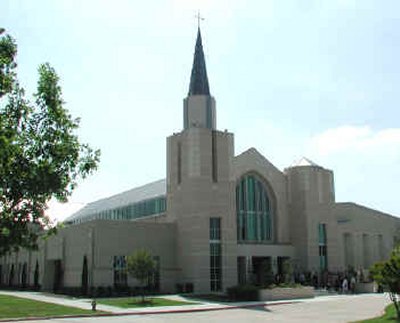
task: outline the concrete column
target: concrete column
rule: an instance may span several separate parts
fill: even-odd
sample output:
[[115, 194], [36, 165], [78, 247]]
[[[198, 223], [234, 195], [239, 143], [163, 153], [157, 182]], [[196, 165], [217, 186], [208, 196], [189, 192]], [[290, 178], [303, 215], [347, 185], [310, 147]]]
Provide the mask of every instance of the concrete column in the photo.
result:
[[356, 268], [364, 267], [363, 266], [364, 259], [363, 254], [363, 248], [362, 233], [355, 233], [354, 236], [354, 249], [355, 253], [354, 262]]
[[271, 268], [274, 275], [276, 275], [278, 272], [278, 257], [276, 256], [271, 256]]
[[246, 283], [251, 283], [253, 272], [252, 257], [250, 256], [246, 256], [246, 275], [245, 279]]

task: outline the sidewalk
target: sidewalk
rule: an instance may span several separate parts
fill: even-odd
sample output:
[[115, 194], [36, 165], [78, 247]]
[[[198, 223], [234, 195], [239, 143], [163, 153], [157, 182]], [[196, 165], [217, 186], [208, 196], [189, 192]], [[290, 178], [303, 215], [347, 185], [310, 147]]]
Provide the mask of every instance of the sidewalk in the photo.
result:
[[[201, 300], [183, 297], [179, 295], [162, 295], [157, 297], [180, 301], [194, 302], [195, 304], [172, 306], [149, 307], [135, 308], [121, 308], [97, 303], [96, 307], [98, 311], [102, 311], [114, 314], [145, 314], [168, 313], [196, 312], [201, 311], [207, 311], [240, 308], [279, 304], [286, 304], [296, 302], [299, 300], [284, 301], [264, 302], [255, 301], [253, 302], [222, 303], [218, 302], [208, 302]], [[0, 291], [0, 295], [7, 295], [39, 301], [89, 310], [91, 310], [91, 303], [92, 299], [86, 298], [72, 298], [67, 296], [40, 292], [22, 291]]]
[[[121, 308], [107, 305], [97, 304], [97, 310], [107, 312], [106, 314], [101, 314], [98, 316], [113, 316], [136, 315], [158, 314], [199, 312], [216, 311], [251, 308], [256, 307], [267, 307], [299, 303], [305, 303], [328, 302], [334, 300], [347, 300], [351, 301], [350, 298], [361, 298], [367, 294], [359, 295], [339, 295], [323, 296], [310, 299], [300, 299], [262, 302], [258, 301], [252, 302], [225, 303], [219, 302], [206, 302], [191, 298], [186, 298], [179, 295], [170, 295], [156, 296], [159, 297], [180, 301], [196, 302], [196, 304], [192, 304], [177, 306], [148, 307], [138, 308]], [[38, 292], [12, 291], [0, 291], [0, 294], [13, 296], [62, 305], [84, 309], [91, 310], [91, 303], [92, 299], [81, 299], [71, 298], [67, 296]], [[84, 317], [79, 315], [69, 316], [70, 317]], [[0, 320], [1, 323], [8, 320]], [[19, 319], [22, 321], [25, 319]]]

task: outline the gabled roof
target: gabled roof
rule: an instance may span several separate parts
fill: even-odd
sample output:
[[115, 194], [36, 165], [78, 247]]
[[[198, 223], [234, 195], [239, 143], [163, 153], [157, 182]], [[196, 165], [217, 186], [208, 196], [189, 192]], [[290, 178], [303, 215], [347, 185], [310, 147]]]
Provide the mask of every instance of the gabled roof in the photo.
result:
[[84, 207], [66, 219], [65, 222], [71, 221], [80, 218], [107, 210], [114, 209], [132, 204], [138, 202], [150, 199], [157, 197], [166, 195], [166, 181], [167, 180], [163, 179], [120, 193], [110, 197], [98, 200], [94, 202], [88, 204]]
[[256, 149], [256, 148], [252, 147], [234, 157], [234, 162], [238, 162], [243, 158], [249, 158], [247, 157], [253, 158], [258, 161], [257, 162], [257, 163], [261, 162], [263, 166], [263, 167], [267, 167], [268, 169], [272, 170], [276, 173], [282, 174], [282, 171], [279, 169], [273, 164], [263, 155]]

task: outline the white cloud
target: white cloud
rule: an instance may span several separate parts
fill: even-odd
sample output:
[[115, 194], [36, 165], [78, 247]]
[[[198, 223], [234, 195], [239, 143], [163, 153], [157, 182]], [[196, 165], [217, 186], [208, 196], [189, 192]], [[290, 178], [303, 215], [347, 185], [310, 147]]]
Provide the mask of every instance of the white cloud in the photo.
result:
[[329, 129], [315, 136], [311, 139], [310, 148], [313, 153], [321, 156], [322, 157], [331, 156], [336, 154], [351, 153], [373, 155], [377, 156], [377, 153], [382, 153], [391, 156], [400, 154], [400, 128], [390, 128], [377, 131], [373, 131], [369, 126], [353, 126], [347, 125], [336, 128]]
[[71, 202], [63, 203], [57, 202], [56, 200], [52, 199], [48, 204], [48, 209], [46, 210], [46, 214], [48, 215], [53, 222], [60, 222], [77, 211], [85, 205], [84, 203]]
[[358, 126], [347, 125], [329, 129], [310, 138], [307, 146], [306, 155], [322, 166], [333, 170], [335, 176], [336, 198], [337, 202], [349, 201], [361, 204], [396, 215], [400, 215], [398, 197], [394, 192], [398, 192], [398, 183], [400, 179], [400, 128], [390, 128], [375, 130], [368, 126]]

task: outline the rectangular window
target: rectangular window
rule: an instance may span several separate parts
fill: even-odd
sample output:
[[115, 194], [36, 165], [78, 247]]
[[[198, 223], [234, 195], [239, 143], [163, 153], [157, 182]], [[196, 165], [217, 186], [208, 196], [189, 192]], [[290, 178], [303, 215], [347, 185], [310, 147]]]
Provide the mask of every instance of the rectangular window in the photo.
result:
[[210, 237], [210, 287], [211, 291], [222, 291], [222, 261], [221, 238], [221, 218], [210, 218], [209, 239]]
[[113, 262], [114, 282], [114, 287], [123, 287], [127, 286], [127, 273], [126, 260], [126, 256], [114, 256], [113, 258]]
[[215, 241], [213, 240], [220, 241], [221, 237], [220, 226], [220, 218], [210, 218], [210, 241]]
[[319, 250], [320, 270], [322, 271], [327, 269], [328, 268], [327, 257], [327, 243], [326, 224], [324, 223], [319, 223], [318, 226], [318, 232]]

